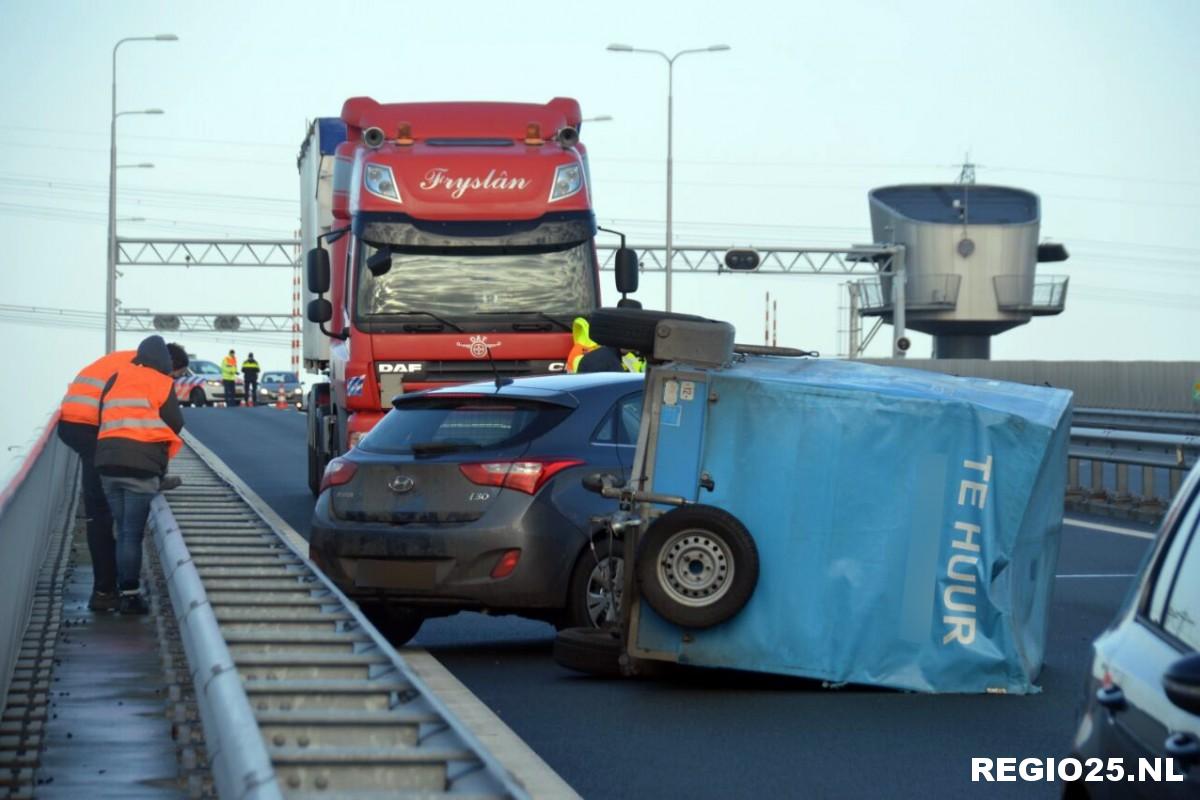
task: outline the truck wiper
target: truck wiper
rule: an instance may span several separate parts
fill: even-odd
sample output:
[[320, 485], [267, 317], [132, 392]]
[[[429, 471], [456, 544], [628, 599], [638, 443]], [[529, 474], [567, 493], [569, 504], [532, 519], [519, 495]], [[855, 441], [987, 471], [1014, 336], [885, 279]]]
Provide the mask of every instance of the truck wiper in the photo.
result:
[[415, 443], [411, 446], [411, 450], [414, 455], [431, 455], [454, 452], [478, 450], [481, 446], [478, 443], [446, 441], [427, 442]]
[[507, 311], [503, 312], [475, 312], [481, 316], [501, 315], [516, 316], [536, 316], [558, 326], [569, 333], [573, 330], [571, 326], [543, 312], [535, 311]]
[[462, 328], [451, 322], [431, 312], [418, 310], [406, 310], [408, 311], [398, 312], [398, 316], [409, 315], [416, 315], [428, 317], [436, 321], [446, 327], [458, 333], [465, 333]]

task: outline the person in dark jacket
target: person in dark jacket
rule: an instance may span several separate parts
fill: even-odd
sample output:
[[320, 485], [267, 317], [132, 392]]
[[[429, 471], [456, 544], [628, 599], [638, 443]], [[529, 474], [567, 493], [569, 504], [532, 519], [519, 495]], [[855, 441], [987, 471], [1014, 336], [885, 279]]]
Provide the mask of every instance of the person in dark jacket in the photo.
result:
[[[87, 543], [93, 570], [93, 590], [87, 606], [94, 611], [110, 611], [118, 608], [116, 553], [112, 517], [94, 461], [99, 421], [101, 392], [108, 381], [119, 368], [130, 363], [136, 355], [136, 350], [112, 352], [85, 366], [72, 381], [62, 402], [57, 432], [61, 441], [78, 454], [81, 466], [82, 498], [86, 516]], [[190, 361], [182, 345], [167, 344], [174, 374], [184, 373]], [[168, 478], [177, 484], [179, 478]]]
[[244, 377], [245, 395], [245, 401], [247, 405], [252, 406], [257, 404], [257, 395], [258, 379], [260, 372], [260, 367], [252, 352], [249, 352], [247, 359], [243, 362], [242, 371]]
[[116, 566], [120, 614], [145, 614], [149, 610], [140, 592], [140, 575], [142, 556], [142, 539], [152, 500], [159, 489], [169, 461], [183, 446], [178, 434], [185, 424], [174, 392], [171, 358], [165, 342], [158, 335], [143, 339], [132, 362], [120, 368], [107, 382], [101, 394], [99, 425], [94, 461], [110, 509], [117, 526]]

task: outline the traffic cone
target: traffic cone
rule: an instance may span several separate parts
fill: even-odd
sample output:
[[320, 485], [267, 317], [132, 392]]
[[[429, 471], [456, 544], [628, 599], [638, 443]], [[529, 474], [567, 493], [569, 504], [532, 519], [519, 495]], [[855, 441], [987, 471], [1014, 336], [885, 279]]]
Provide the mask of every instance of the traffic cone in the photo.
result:
[[277, 396], [277, 400], [275, 405], [276, 409], [282, 410], [286, 410], [288, 407], [285, 391], [280, 389]]

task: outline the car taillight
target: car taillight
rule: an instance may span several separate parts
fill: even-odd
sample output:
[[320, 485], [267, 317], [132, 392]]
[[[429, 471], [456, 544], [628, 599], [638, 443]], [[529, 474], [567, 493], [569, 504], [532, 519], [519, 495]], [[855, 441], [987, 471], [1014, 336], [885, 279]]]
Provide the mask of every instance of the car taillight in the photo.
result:
[[535, 494], [546, 481], [562, 470], [584, 464], [580, 459], [526, 459], [517, 461], [488, 462], [461, 464], [460, 470], [466, 478], [475, 484], [497, 486], [514, 489], [530, 494]]
[[354, 476], [357, 470], [356, 463], [340, 458], [335, 458], [329, 462], [323, 475], [320, 487], [320, 492], [330, 487], [342, 485], [350, 481]]

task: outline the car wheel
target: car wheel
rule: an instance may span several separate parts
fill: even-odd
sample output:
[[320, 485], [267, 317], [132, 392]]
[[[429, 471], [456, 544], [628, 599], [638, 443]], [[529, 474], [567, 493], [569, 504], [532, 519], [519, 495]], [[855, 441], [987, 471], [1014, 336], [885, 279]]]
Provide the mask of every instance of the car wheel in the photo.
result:
[[591, 338], [599, 344], [638, 352], [648, 356], [653, 353], [656, 336], [656, 328], [659, 322], [673, 319], [678, 320], [709, 321], [698, 316], [657, 311], [625, 308], [621, 309], [601, 308], [592, 312], [588, 317]]
[[585, 547], [577, 561], [571, 577], [565, 615], [565, 627], [602, 628], [616, 625], [619, 620], [624, 574], [623, 543], [605, 536], [597, 539], [594, 547]]
[[375, 603], [360, 606], [363, 612], [380, 633], [384, 635], [393, 646], [402, 646], [411, 640], [418, 632], [424, 621], [424, 616], [410, 608], [396, 605]]
[[556, 636], [553, 648], [553, 659], [561, 666], [577, 671], [604, 677], [621, 677], [620, 657], [624, 647], [619, 629], [613, 628], [598, 629], [594, 628], [570, 628], [560, 631]]
[[684, 627], [695, 628], [712, 627], [733, 617], [745, 606], [753, 592], [759, 576], [758, 552], [752, 536], [737, 518], [725, 511], [711, 506], [693, 505], [672, 509], [651, 524], [640, 542], [635, 567], [640, 595], [664, 619]]
[[189, 395], [189, 402], [194, 407], [203, 407], [207, 404], [206, 400], [206, 396], [202, 388], [197, 387], [192, 389]]

